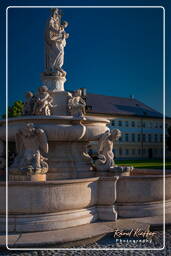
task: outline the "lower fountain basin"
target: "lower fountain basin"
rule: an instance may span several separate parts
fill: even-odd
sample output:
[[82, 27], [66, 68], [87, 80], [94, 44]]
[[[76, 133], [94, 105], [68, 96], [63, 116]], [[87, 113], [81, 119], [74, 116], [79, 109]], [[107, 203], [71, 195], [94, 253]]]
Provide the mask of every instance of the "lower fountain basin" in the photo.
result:
[[[23, 232], [42, 231], [59, 229], [86, 224], [100, 220], [110, 220], [115, 221], [117, 216], [120, 218], [154, 217], [163, 215], [163, 178], [162, 171], [140, 170], [135, 170], [131, 176], [122, 176], [118, 177], [112, 175], [108, 176], [78, 179], [62, 180], [39, 182], [24, 182], [14, 181], [8, 183], [8, 199], [9, 203], [8, 208], [8, 226], [9, 232]], [[165, 194], [166, 214], [171, 214], [171, 172], [167, 171], [165, 178]], [[5, 182], [0, 182], [0, 203], [1, 207], [0, 212], [1, 216], [0, 221], [0, 231], [5, 231]]]
[[[171, 171], [166, 171], [165, 177], [162, 170], [140, 169], [135, 169], [130, 176], [123, 176], [118, 180], [117, 187], [117, 194], [116, 207], [118, 214], [118, 218], [125, 218], [155, 216], [163, 215], [164, 201], [165, 199], [166, 214], [171, 214]], [[165, 195], [163, 194], [165, 190]]]

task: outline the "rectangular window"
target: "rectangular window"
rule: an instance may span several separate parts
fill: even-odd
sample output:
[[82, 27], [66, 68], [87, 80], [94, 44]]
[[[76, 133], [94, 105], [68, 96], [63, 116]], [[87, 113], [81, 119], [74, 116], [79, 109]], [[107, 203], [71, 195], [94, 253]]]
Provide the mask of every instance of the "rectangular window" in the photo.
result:
[[125, 134], [125, 141], [128, 142], [129, 141], [128, 134]]
[[141, 140], [141, 134], [138, 134], [137, 137], [137, 141], [140, 142]]
[[141, 155], [141, 149], [138, 149], [138, 155]]
[[163, 140], [163, 135], [161, 133], [160, 137], [160, 141], [162, 144]]
[[132, 149], [132, 155], [135, 155], [135, 149]]
[[112, 120], [111, 123], [112, 126], [115, 126], [115, 120]]
[[132, 134], [132, 142], [135, 142], [135, 134]]
[[119, 120], [118, 122], [118, 126], [122, 126], [122, 121]]
[[132, 123], [132, 127], [135, 127], [135, 121], [132, 121], [131, 125]]

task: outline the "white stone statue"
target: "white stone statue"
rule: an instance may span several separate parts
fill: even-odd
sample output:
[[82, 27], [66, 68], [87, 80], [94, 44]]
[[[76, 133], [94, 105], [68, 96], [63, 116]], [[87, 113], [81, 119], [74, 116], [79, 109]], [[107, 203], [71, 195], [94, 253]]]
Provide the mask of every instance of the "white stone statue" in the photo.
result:
[[114, 159], [113, 146], [114, 148], [114, 142], [118, 140], [121, 136], [121, 131], [118, 129], [116, 129], [112, 131], [107, 131], [102, 135], [101, 135], [99, 140], [98, 143], [98, 158], [95, 162], [95, 166], [96, 170], [101, 171], [107, 171], [111, 169], [111, 168], [115, 166]]
[[51, 110], [53, 106], [53, 99], [50, 95], [48, 91], [48, 90], [47, 86], [41, 86], [38, 88], [38, 92], [37, 95], [36, 95], [34, 100], [33, 115], [43, 115], [47, 116], [51, 115]]
[[64, 61], [64, 48], [66, 45], [66, 40], [69, 36], [69, 34], [65, 32], [65, 28], [68, 26], [68, 22], [64, 21], [65, 22], [61, 22], [61, 13], [59, 9], [53, 7], [52, 11], [52, 15], [47, 25], [45, 33], [45, 52], [46, 72], [49, 73], [59, 73], [59, 76], [64, 77], [66, 76], [66, 73], [62, 68]]
[[45, 134], [44, 130], [35, 127], [33, 123], [28, 123], [22, 128], [18, 131], [15, 138], [17, 154], [12, 165], [10, 167], [10, 174], [42, 174], [47, 173], [48, 169], [48, 165], [46, 161], [48, 159], [43, 155], [47, 155], [48, 151], [48, 143], [46, 134]]
[[70, 114], [74, 116], [75, 117], [82, 118], [80, 119], [85, 119], [84, 115], [85, 111], [86, 103], [84, 99], [83, 99], [81, 95], [81, 91], [80, 89], [76, 91], [73, 94], [72, 98], [70, 99], [69, 99], [68, 103], [68, 107]]
[[23, 111], [23, 115], [32, 115], [33, 113], [33, 109], [35, 101], [35, 97], [32, 92], [30, 92], [30, 91], [26, 93], [26, 100], [24, 104]]

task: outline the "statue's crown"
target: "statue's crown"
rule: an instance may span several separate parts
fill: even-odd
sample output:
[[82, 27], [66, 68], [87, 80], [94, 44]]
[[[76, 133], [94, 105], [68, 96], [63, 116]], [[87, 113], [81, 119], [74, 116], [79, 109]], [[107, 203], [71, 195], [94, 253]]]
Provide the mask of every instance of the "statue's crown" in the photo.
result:
[[62, 16], [62, 11], [60, 9], [56, 8], [51, 8], [51, 11], [52, 15], [57, 14], [58, 16]]

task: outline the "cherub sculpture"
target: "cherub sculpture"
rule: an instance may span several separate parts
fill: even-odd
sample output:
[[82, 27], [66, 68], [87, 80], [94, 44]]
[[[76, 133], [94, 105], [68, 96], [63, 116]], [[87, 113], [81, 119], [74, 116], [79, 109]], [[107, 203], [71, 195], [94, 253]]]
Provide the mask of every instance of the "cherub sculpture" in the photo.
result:
[[27, 123], [25, 126], [18, 131], [15, 138], [16, 144], [17, 155], [15, 158], [13, 163], [10, 167], [10, 174], [42, 174], [47, 173], [48, 169], [48, 165], [46, 161], [48, 159], [44, 156], [46, 156], [48, 152], [48, 144], [47, 137], [43, 129], [37, 128], [35, 127], [33, 123]]
[[41, 86], [38, 88], [38, 92], [36, 96], [35, 95], [35, 100], [33, 110], [33, 115], [43, 115], [47, 116], [51, 115], [51, 110], [53, 106], [53, 99], [50, 95], [48, 91], [48, 90], [47, 86]]
[[81, 90], [78, 90], [73, 93], [73, 97], [70, 99], [69, 99], [68, 103], [68, 107], [70, 114], [74, 116], [75, 117], [82, 118], [80, 119], [85, 119], [84, 115], [85, 111], [86, 103], [82, 97], [81, 96]]
[[26, 100], [24, 104], [23, 111], [23, 115], [32, 115], [33, 113], [33, 109], [34, 105], [35, 97], [32, 92], [30, 92], [30, 91], [26, 93]]
[[114, 142], [118, 140], [121, 136], [121, 131], [118, 129], [116, 129], [112, 131], [107, 131], [102, 135], [101, 136], [98, 142], [98, 158], [95, 162], [95, 166], [96, 170], [101, 171], [105, 171], [109, 170], [113, 167], [115, 166], [114, 159], [113, 146], [114, 148]]

